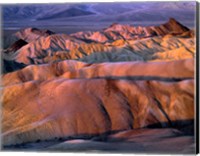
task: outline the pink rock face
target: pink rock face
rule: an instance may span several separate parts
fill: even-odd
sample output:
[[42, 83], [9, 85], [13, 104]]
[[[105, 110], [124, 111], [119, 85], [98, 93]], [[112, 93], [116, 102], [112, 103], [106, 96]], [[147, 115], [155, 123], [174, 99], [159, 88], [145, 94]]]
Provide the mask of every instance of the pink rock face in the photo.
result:
[[[60, 137], [87, 134], [99, 134], [111, 131], [145, 127], [151, 125], [158, 124], [164, 127], [169, 125], [176, 121], [182, 122], [194, 119], [194, 99], [193, 60], [187, 60], [183, 61], [178, 61], [163, 63], [124, 63], [108, 63], [89, 65], [77, 62], [67, 63], [67, 61], [58, 63], [54, 65], [45, 65], [28, 67], [22, 70], [7, 74], [3, 78], [4, 87], [3, 92], [3, 123], [2, 127], [3, 137], [3, 144], [8, 145], [39, 140], [52, 139], [56, 137]], [[75, 77], [66, 76], [78, 71]], [[133, 79], [126, 77], [128, 73], [132, 73]], [[147, 67], [151, 68], [152, 72], [148, 71]], [[134, 79], [139, 74], [140, 79]], [[96, 75], [90, 75], [93, 73], [99, 73]], [[172, 78], [179, 78], [178, 81]]]
[[35, 28], [27, 28], [25, 29], [24, 29], [16, 33], [15, 32], [15, 36], [16, 36], [21, 39], [25, 40], [27, 42], [31, 42], [36, 40], [43, 36], [48, 36], [54, 34], [54, 32], [52, 32], [49, 30], [42, 30]]
[[128, 25], [124, 25], [116, 24], [111, 25], [109, 28], [105, 29], [106, 33], [108, 31], [123, 32], [127, 32], [134, 35], [142, 35], [143, 37], [161, 35], [165, 35], [171, 32], [176, 33], [181, 33], [189, 31], [189, 29], [181, 24], [179, 22], [172, 18], [170, 18], [168, 22], [159, 26], [154, 26], [142, 27], [140, 26], [136, 27]]
[[[114, 24], [102, 31], [90, 32], [92, 31], [74, 33], [70, 35], [60, 34], [54, 34], [50, 31], [31, 28], [24, 29], [16, 33], [15, 35], [22, 39], [17, 47], [15, 43], [8, 48], [7, 51], [12, 50], [12, 54], [5, 53], [4, 56], [7, 59], [11, 59], [19, 63], [22, 63], [26, 65], [33, 64], [49, 63], [51, 62], [69, 59], [75, 59], [91, 63], [108, 62], [133, 61], [137, 60], [154, 61], [164, 60], [166, 61], [190, 58], [194, 58], [195, 41], [191, 30], [182, 25], [174, 19], [170, 19], [167, 23], [157, 26], [140, 27], [140, 26], [136, 27], [129, 25]], [[22, 40], [30, 43], [26, 44], [22, 43]]]
[[75, 61], [69, 60], [71, 61], [65, 61], [51, 64], [37, 65], [32, 65], [25, 68], [24, 69], [3, 75], [3, 79], [2, 84], [6, 86], [21, 83], [23, 83], [34, 80], [39, 81], [49, 80], [50, 79], [59, 77], [71, 79], [77, 79], [81, 78], [85, 79], [96, 78], [114, 78], [137, 79], [141, 79], [145, 80], [152, 79], [162, 80], [163, 79], [176, 80], [183, 79], [194, 78], [194, 59], [187, 59], [185, 60], [174, 61], [166, 62], [150, 62], [146, 63], [142, 62], [128, 62], [112, 63], [92, 64], [88, 64], [81, 62]]

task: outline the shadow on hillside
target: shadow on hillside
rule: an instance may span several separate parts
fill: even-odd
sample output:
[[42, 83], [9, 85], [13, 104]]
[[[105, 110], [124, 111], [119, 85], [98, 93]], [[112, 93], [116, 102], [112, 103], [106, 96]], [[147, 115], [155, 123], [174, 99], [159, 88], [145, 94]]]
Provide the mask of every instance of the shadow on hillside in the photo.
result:
[[[141, 131], [143, 133], [144, 130], [151, 130], [155, 129], [160, 131], [158, 132], [162, 132], [162, 130], [171, 129], [175, 129], [179, 131], [177, 132], [173, 132], [173, 136], [161, 137], [162, 141], [163, 140], [171, 138], [187, 137], [186, 136], [190, 137], [194, 137], [194, 120], [176, 120], [178, 121], [173, 121], [170, 123], [167, 122], [150, 125], [147, 126], [142, 128], [134, 129], [119, 130], [115, 131], [111, 131], [99, 134], [81, 134], [73, 136], [59, 137], [60, 138], [56, 137], [54, 139], [44, 140], [38, 140], [34, 142], [30, 142], [19, 144], [7, 146], [3, 146], [2, 149], [4, 151], [19, 151], [23, 150], [28, 151], [44, 151], [46, 148], [65, 142], [65, 141], [80, 140], [99, 142], [106, 143], [124, 143], [128, 144], [132, 142], [133, 144], [134, 142], [135, 141], [127, 142], [128, 137], [123, 138], [125, 137], [119, 138], [121, 137], [115, 138], [110, 138], [111, 135], [114, 135], [120, 132], [127, 132], [131, 130]], [[150, 141], [147, 136], [146, 142]], [[71, 150], [76, 152], [76, 150], [75, 149]], [[156, 133], [155, 135], [157, 137], [156, 135], [160, 135]], [[134, 135], [130, 136], [134, 138]], [[136, 143], [137, 145], [137, 140]]]

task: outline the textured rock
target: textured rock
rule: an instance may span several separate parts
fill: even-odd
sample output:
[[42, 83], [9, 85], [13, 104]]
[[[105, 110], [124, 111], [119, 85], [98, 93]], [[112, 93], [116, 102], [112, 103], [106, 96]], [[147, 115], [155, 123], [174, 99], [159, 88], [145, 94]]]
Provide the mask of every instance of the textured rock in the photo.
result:
[[[152, 26], [142, 27], [140, 26], [136, 27], [129, 25], [112, 24], [109, 28], [105, 29], [105, 31], [114, 31], [119, 33], [124, 32], [128, 32], [129, 34], [138, 35], [138, 37], [145, 37], [159, 35], [165, 35], [169, 33], [175, 33], [180, 34], [189, 31], [189, 29], [181, 24], [173, 18], [170, 18], [168, 22], [159, 26]], [[121, 35], [125, 38], [127, 37], [125, 35]]]
[[[87, 59], [83, 59], [88, 56], [90, 63], [101, 62], [105, 62], [106, 60], [110, 62], [122, 61], [139, 60], [168, 60], [190, 58], [194, 58], [195, 46], [194, 38], [172, 37], [168, 36], [160, 37], [156, 37], [138, 40], [130, 40], [126, 41], [122, 40], [117, 40], [113, 42], [106, 45], [99, 43], [85, 43], [81, 40], [74, 39], [66, 35], [53, 35], [45, 38], [41, 38], [36, 41], [24, 46], [12, 55], [13, 54], [4, 54], [4, 57], [8, 59], [13, 59], [18, 62], [26, 64], [31, 64], [46, 63], [58, 60], [73, 59], [79, 59], [88, 62]], [[170, 51], [175, 53], [169, 56], [168, 53]], [[106, 57], [103, 61], [102, 57]], [[94, 59], [89, 57], [96, 57]], [[179, 55], [176, 53], [180, 53]], [[110, 54], [103, 54], [108, 53]], [[162, 55], [159, 54], [162, 53]]]
[[[174, 60], [189, 58], [194, 58], [195, 46], [194, 35], [191, 30], [181, 24], [174, 19], [170, 19], [168, 22], [159, 26], [154, 26], [142, 27], [140, 26], [136, 27], [128, 25], [114, 24], [102, 31], [91, 32], [91, 31], [75, 33], [70, 35], [60, 34], [53, 34], [52, 32], [33, 28], [29, 28], [19, 31], [15, 35], [22, 39], [27, 41], [31, 40], [31, 42], [26, 45], [17, 48], [13, 48], [14, 44], [4, 52], [3, 58], [7, 60], [11, 60], [28, 65], [33, 64], [49, 63], [51, 62], [69, 59], [84, 61], [90, 63], [108, 62], [131, 61], [143, 60], [147, 61]], [[9, 49], [13, 49], [11, 54], [6, 53]]]
[[169, 81], [186, 79], [190, 78], [194, 78], [194, 59], [187, 59], [185, 60], [174, 61], [166, 62], [129, 62], [109, 63], [91, 64], [87, 64], [82, 62], [74, 61], [68, 61], [70, 60], [55, 63], [51, 64], [35, 65], [31, 65], [21, 70], [7, 74], [2, 76], [2, 85], [6, 85], [4, 86], [15, 84], [22, 83], [35, 80], [40, 81], [48, 80], [54, 78], [61, 77], [70, 79], [83, 78], [120, 78], [138, 80], [142, 79], [143, 80], [150, 80], [154, 79], [159, 80], [167, 80]]
[[15, 36], [17, 36], [19, 38], [24, 40], [28, 42], [31, 42], [36, 40], [43, 36], [48, 36], [53, 34], [55, 33], [49, 30], [42, 30], [35, 28], [25, 28], [27, 29], [22, 29], [22, 30], [17, 32], [16, 34], [15, 32]]
[[170, 19], [167, 23], [157, 26], [138, 26], [114, 24], [103, 30], [94, 32], [90, 31], [74, 33], [70, 35], [60, 34], [55, 34], [51, 31], [32, 28], [22, 30], [13, 35], [12, 39], [5, 40], [5, 45], [2, 54], [4, 65], [1, 84], [2, 122], [2, 141], [4, 147], [18, 147], [35, 144], [34, 149], [46, 147], [45, 142], [57, 142], [62, 140], [66, 142], [46, 148], [52, 150], [84, 150], [114, 150], [139, 152], [143, 151], [150, 152], [154, 151], [169, 152], [167, 151], [186, 153], [194, 152], [194, 78], [195, 36], [194, 32], [181, 24], [174, 19]]
[[[3, 78], [4, 85], [2, 92], [3, 115], [2, 128], [3, 144], [8, 145], [32, 142], [39, 140], [53, 139], [56, 137], [64, 137], [69, 136], [98, 134], [120, 130], [126, 130], [136, 128], [140, 128], [153, 125], [159, 125], [162, 127], [175, 126], [173, 124], [184, 125], [185, 121], [194, 120], [194, 86], [192, 60], [185, 61], [177, 61], [165, 63], [130, 63], [110, 63], [88, 66], [83, 63], [75, 63], [71, 66], [67, 66], [67, 61], [61, 64], [49, 65], [43, 65], [39, 67], [30, 66], [22, 70], [7, 74]], [[75, 70], [79, 70], [79, 75], [72, 78], [83, 78], [81, 79], [70, 79], [69, 75]], [[127, 74], [132, 72], [134, 76], [140, 75], [140, 79], [128, 79]], [[98, 74], [99, 79], [91, 79], [97, 75], [88, 75], [95, 72], [100, 74]], [[168, 76], [169, 79], [156, 79], [156, 77]], [[180, 80], [172, 79], [177, 76]], [[92, 66], [98, 66], [93, 69]], [[102, 68], [99, 72], [96, 70]], [[104, 78], [107, 76], [112, 78]], [[90, 79], [83, 79], [89, 77]], [[191, 79], [186, 78], [191, 77]]]

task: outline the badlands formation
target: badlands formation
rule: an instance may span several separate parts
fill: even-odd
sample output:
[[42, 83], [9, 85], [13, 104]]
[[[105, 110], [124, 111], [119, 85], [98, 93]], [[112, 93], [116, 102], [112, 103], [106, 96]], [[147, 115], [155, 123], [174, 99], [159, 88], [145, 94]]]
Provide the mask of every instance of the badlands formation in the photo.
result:
[[194, 134], [195, 94], [194, 90], [195, 44], [195, 36], [193, 31], [171, 18], [167, 23], [158, 26], [136, 27], [129, 25], [114, 24], [100, 31], [93, 32], [89, 31], [70, 34], [56, 34], [48, 30], [41, 30], [34, 28], [30, 28], [22, 30], [5, 39], [4, 48], [2, 52], [3, 60], [3, 70], [1, 86], [2, 118], [2, 141], [4, 149], [29, 149], [52, 150], [83, 150], [151, 152], [194, 153]]

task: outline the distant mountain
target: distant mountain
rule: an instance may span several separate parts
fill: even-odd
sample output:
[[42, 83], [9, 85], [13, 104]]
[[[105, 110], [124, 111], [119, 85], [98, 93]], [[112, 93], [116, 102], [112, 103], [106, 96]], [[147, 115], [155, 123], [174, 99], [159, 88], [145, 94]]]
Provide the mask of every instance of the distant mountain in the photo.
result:
[[[12, 20], [39, 20], [46, 19], [50, 20], [60, 18], [69, 18], [69, 20], [88, 21], [110, 21], [115, 22], [124, 21], [128, 21], [132, 20], [137, 21], [145, 20], [152, 21], [162, 21], [168, 19], [169, 17], [173, 17], [179, 20], [190, 20], [190, 21], [194, 20], [195, 11], [195, 7], [196, 3], [194, 2], [137, 2], [127, 3], [97, 3], [67, 4], [53, 4], [55, 5], [48, 4], [38, 5], [34, 4], [30, 5], [26, 4], [27, 5], [4, 5], [2, 9], [3, 11], [3, 16], [4, 22]], [[80, 16], [85, 16], [82, 18], [76, 18]], [[94, 16], [87, 16], [92, 15]]]
[[69, 9], [62, 11], [61, 12], [46, 16], [44, 16], [40, 18], [37, 19], [40, 20], [52, 19], [56, 18], [64, 18], [77, 16], [81, 16], [92, 15], [96, 13], [94, 13], [89, 11], [85, 11], [78, 8], [69, 8]]
[[17, 20], [34, 20], [41, 17], [50, 15], [55, 14], [64, 10], [68, 9], [70, 7], [67, 5], [54, 5], [44, 4], [39, 5], [33, 4], [31, 5], [25, 4], [23, 5], [3, 5], [2, 8], [3, 19], [4, 21]]
[[58, 5], [60, 4], [54, 5], [47, 5], [49, 4], [43, 5], [36, 5], [32, 4], [34, 5], [21, 5], [23, 6], [15, 5], [3, 6], [3, 17], [4, 21], [15, 20], [35, 20], [60, 18], [65, 17], [65, 18], [70, 17], [79, 16], [83, 16], [87, 15], [96, 14], [91, 11], [84, 10], [85, 8], [78, 6], [70, 4]]

